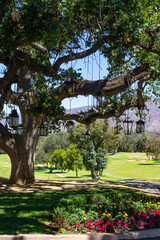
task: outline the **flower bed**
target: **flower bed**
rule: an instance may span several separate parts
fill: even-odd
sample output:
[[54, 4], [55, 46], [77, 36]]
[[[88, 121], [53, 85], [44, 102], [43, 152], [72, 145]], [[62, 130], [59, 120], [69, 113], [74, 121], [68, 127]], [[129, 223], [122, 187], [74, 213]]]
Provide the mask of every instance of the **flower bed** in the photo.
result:
[[101, 190], [83, 191], [82, 193], [68, 195], [68, 197], [63, 198], [54, 206], [53, 211], [53, 221], [52, 226], [55, 227], [64, 233], [69, 231], [71, 233], [80, 232], [84, 233], [89, 232], [93, 233], [100, 232], [123, 232], [127, 231], [147, 229], [156, 228], [160, 228], [160, 199], [148, 196], [137, 191], [129, 190], [113, 189]]
[[[85, 232], [89, 230], [95, 230], [98, 232], [117, 232], [134, 230], [143, 229], [147, 229], [156, 228], [160, 227], [160, 202], [155, 203], [149, 202], [145, 203], [141, 201], [135, 202], [131, 202], [129, 201], [116, 204], [107, 200], [105, 204], [96, 205], [94, 210], [92, 205], [92, 211], [87, 211], [89, 212], [82, 211], [83, 219], [75, 225], [76, 229], [81, 232]], [[123, 210], [126, 209], [126, 211]]]

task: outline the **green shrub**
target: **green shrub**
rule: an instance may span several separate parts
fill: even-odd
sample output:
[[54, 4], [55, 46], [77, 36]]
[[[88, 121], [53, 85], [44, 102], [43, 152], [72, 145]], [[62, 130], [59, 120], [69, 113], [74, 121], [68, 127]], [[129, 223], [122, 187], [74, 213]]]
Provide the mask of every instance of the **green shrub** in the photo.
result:
[[82, 206], [86, 205], [87, 201], [86, 202], [86, 197], [82, 196], [75, 196], [75, 197], [73, 196], [72, 198], [72, 196], [68, 198], [62, 198], [59, 203], [58, 206], [61, 207], [66, 207], [64, 208], [68, 211], [69, 209], [70, 211], [73, 210], [73, 211], [77, 208], [84, 207]]
[[64, 228], [69, 224], [68, 217], [68, 213], [67, 213], [65, 208], [61, 208], [57, 207], [58, 208], [54, 208], [53, 213], [53, 221], [55, 226], [60, 229], [63, 228]]

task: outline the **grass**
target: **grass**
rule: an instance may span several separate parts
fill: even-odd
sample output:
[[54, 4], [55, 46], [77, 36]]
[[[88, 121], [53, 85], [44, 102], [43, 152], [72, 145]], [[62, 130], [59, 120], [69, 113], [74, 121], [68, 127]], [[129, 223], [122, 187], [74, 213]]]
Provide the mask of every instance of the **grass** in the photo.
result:
[[[118, 181], [123, 179], [144, 180], [160, 181], [160, 160], [148, 160], [146, 154], [144, 153], [117, 153], [117, 154], [110, 156], [109, 155], [109, 159], [107, 167], [104, 171], [101, 180], [106, 181]], [[67, 178], [61, 178], [54, 174], [51, 174], [46, 171], [43, 170], [39, 171], [39, 167], [37, 168], [36, 166], [36, 178], [46, 180], [44, 179], [53, 180], [77, 180], [75, 179], [82, 180], [91, 180], [90, 172], [85, 170], [79, 171], [79, 178], [75, 178], [75, 172], [71, 171], [67, 172], [67, 171], [62, 173], [57, 170], [53, 170], [56, 172], [61, 174]]]
[[126, 198], [146, 199], [147, 201], [151, 198], [137, 191], [129, 189], [124, 189], [116, 188], [112, 189], [108, 188], [106, 189], [89, 189], [85, 190], [55, 191], [51, 192], [31, 193], [0, 193], [0, 234], [29, 234], [27, 233], [36, 234], [36, 233], [43, 234], [51, 234], [51, 227], [48, 225], [51, 221], [50, 217], [49, 217], [53, 210], [53, 207], [57, 207], [56, 206], [62, 198], [67, 198], [73, 196], [89, 196], [91, 197], [95, 194], [99, 194], [103, 195], [107, 197], [115, 196], [115, 194], [118, 196], [122, 195]]
[[[101, 180], [106, 181], [118, 181], [123, 179], [144, 180], [160, 181], [160, 160], [148, 160], [145, 153], [117, 153], [117, 154], [110, 156], [109, 155], [109, 159], [107, 167], [104, 171]], [[66, 178], [62, 178], [55, 174], [43, 169], [37, 165], [35, 167], [35, 176], [37, 180], [91, 180], [91, 176], [89, 171], [83, 170], [79, 171], [79, 176], [77, 179], [75, 172], [71, 171], [62, 172], [58, 170], [53, 170], [56, 172], [63, 175]], [[2, 154], [4, 155], [0, 155], [0, 177], [3, 177], [8, 178], [10, 173], [10, 161], [8, 157], [9, 156]]]
[[0, 177], [7, 178], [9, 178], [10, 174], [11, 165], [10, 160], [7, 154], [1, 154], [0, 157]]

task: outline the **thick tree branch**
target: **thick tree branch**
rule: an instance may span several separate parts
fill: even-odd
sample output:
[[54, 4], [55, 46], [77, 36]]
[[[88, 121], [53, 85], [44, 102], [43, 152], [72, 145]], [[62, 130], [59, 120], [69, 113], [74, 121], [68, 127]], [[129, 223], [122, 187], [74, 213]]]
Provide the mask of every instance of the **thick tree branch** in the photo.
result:
[[55, 71], [56, 72], [57, 72], [59, 68], [62, 65], [60, 64], [67, 63], [70, 61], [76, 60], [77, 59], [81, 59], [86, 57], [94, 53], [98, 50], [99, 46], [97, 45], [95, 45], [89, 49], [85, 50], [85, 51], [73, 54], [68, 55], [63, 57], [58, 58], [56, 62], [54, 63], [53, 68]]
[[73, 97], [75, 97], [79, 95], [83, 95], [104, 96], [112, 96], [116, 94], [120, 93], [124, 91], [128, 88], [135, 82], [139, 80], [141, 80], [146, 81], [150, 79], [149, 65], [147, 64], [141, 65], [143, 66], [138, 67], [126, 74], [123, 74], [119, 76], [112, 79], [107, 79], [103, 80], [93, 81], [80, 80], [71, 84], [71, 82], [66, 82], [59, 87], [53, 90], [52, 94], [54, 95], [58, 95], [61, 101], [66, 98]]
[[18, 70], [18, 66], [11, 65], [8, 70], [5, 74], [3, 78], [0, 79], [0, 93], [3, 93], [7, 86], [12, 84], [13, 83], [18, 81], [17, 74]]
[[86, 124], [90, 124], [90, 123], [95, 121], [97, 119], [107, 119], [111, 117], [115, 117], [116, 115], [120, 116], [124, 113], [123, 112], [134, 106], [130, 103], [125, 103], [125, 105], [123, 105], [118, 108], [118, 113], [116, 108], [108, 106], [103, 112], [97, 111], [93, 109], [91, 109], [87, 112], [83, 113], [85, 112], [74, 114], [58, 114], [54, 117], [57, 119], [65, 121], [70, 120], [74, 120], [80, 123]]
[[56, 75], [56, 74], [53, 69], [50, 63], [46, 64], [47, 65], [40, 64], [28, 54], [23, 52], [23, 51], [18, 50], [15, 56], [15, 57], [17, 61], [21, 66], [20, 66], [21, 68], [26, 65], [27, 65], [30, 71], [35, 72], [40, 72], [44, 74], [46, 76], [51, 77], [55, 77]]
[[13, 135], [4, 127], [2, 123], [0, 123], [0, 148], [8, 154], [10, 154], [11, 151], [13, 151], [15, 144], [15, 140]]
[[145, 50], [149, 52], [155, 53], [156, 55], [160, 56], [160, 51], [156, 49], [151, 48], [151, 45], [147, 46], [144, 45], [140, 43], [135, 45], [138, 46]]
[[31, 46], [36, 50], [43, 52], [48, 52], [48, 50], [43, 46], [35, 42], [34, 42], [30, 44], [32, 45]]

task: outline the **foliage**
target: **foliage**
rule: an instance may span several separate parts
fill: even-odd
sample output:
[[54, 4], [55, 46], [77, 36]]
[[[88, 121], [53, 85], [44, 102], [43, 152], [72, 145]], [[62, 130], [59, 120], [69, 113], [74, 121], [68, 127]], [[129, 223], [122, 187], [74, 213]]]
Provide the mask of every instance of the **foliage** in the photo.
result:
[[87, 158], [85, 165], [87, 169], [87, 170], [91, 170], [91, 175], [93, 180], [96, 180], [101, 178], [103, 171], [106, 167], [107, 165], [108, 157], [106, 155], [106, 151], [103, 149], [99, 147], [97, 150], [97, 153], [92, 147], [92, 149], [88, 151]]
[[75, 127], [73, 132], [69, 137], [70, 141], [74, 142], [75, 146], [78, 148], [81, 153], [83, 157], [83, 163], [87, 170], [91, 170], [92, 179], [100, 179], [105, 168], [107, 164], [107, 160], [108, 160], [106, 155], [107, 151], [115, 151], [116, 147], [117, 149], [120, 141], [121, 137], [115, 135], [113, 130], [114, 129], [110, 127], [108, 120], [103, 121], [103, 120], [99, 121], [95, 121], [94, 123], [90, 124], [90, 134], [87, 140], [87, 136], [85, 135], [86, 131], [85, 127], [83, 125], [79, 124]]
[[112, 126], [111, 128], [108, 120], [102, 120], [100, 121], [96, 121], [90, 124], [89, 126], [90, 130], [90, 135], [88, 140], [85, 134], [86, 134], [86, 129], [84, 125], [80, 124], [76, 125], [73, 132], [69, 137], [70, 141], [73, 142], [80, 151], [83, 156], [84, 160], [86, 157], [86, 156], [88, 149], [92, 149], [92, 145], [96, 152], [98, 148], [101, 148], [106, 150], [106, 152], [110, 152], [114, 151], [115, 147], [117, 150], [120, 140], [121, 142], [121, 136], [119, 135], [115, 136]]
[[1, 148], [0, 150], [0, 154], [4, 154], [4, 152]]
[[61, 199], [57, 206], [60, 208], [63, 206], [64, 210], [68, 215], [72, 216], [70, 219], [70, 225], [75, 226], [75, 229], [81, 232], [95, 231], [100, 232], [117, 232], [152, 228], [159, 227], [160, 221], [160, 203], [158, 199], [152, 199], [148, 196], [142, 194], [138, 196], [138, 194], [132, 195], [132, 189], [130, 193], [119, 191], [115, 191], [108, 189], [108, 193], [106, 192], [101, 194], [85, 195], [72, 196], [70, 195], [66, 198]]
[[118, 151], [121, 152], [145, 152], [145, 145], [147, 137], [147, 136], [146, 132], [145, 134], [140, 134], [142, 135], [134, 133], [130, 135], [124, 135], [121, 140], [118, 147]]
[[54, 150], [59, 149], [66, 149], [69, 145], [69, 143], [67, 139], [67, 133], [65, 132], [59, 132], [57, 133], [53, 133], [48, 136], [44, 138], [41, 138], [37, 146], [36, 154], [35, 159], [36, 159], [36, 163], [48, 163], [49, 159], [52, 154]]
[[78, 177], [78, 170], [82, 169], [83, 165], [83, 159], [80, 153], [79, 154], [79, 150], [75, 148], [75, 147], [72, 143], [69, 148], [66, 149], [66, 159], [67, 167], [65, 167], [69, 170], [76, 171], [76, 177]]
[[160, 153], [160, 136], [156, 135], [152, 136], [150, 136], [147, 138], [146, 145], [146, 153], [148, 156], [149, 158], [150, 156], [154, 159], [157, 159]]
[[62, 170], [69, 170], [76, 171], [76, 177], [78, 177], [78, 170], [82, 169], [83, 165], [83, 159], [81, 155], [78, 150], [78, 148], [77, 150], [73, 144], [71, 144], [66, 150], [64, 149], [59, 150], [57, 149], [55, 150], [49, 159], [50, 164], [53, 165], [53, 164], [58, 168]]
[[[150, 208], [147, 203], [137, 202], [133, 202], [127, 201], [130, 205], [129, 207], [124, 201], [123, 205], [124, 203], [128, 209], [124, 211], [121, 210], [121, 202], [119, 206], [117, 205], [112, 202], [110, 204], [109, 210], [106, 206], [106, 204], [97, 206], [97, 218], [95, 218], [95, 214], [93, 215], [94, 211], [86, 213], [82, 221], [76, 224], [75, 223], [75, 228], [81, 232], [83, 230], [85, 232], [89, 230], [94, 230], [98, 232], [123, 232], [133, 230], [145, 229], [158, 228], [160, 227], [160, 208], [159, 203], [160, 202], [152, 204], [155, 206]], [[141, 208], [144, 208], [144, 210], [140, 209]], [[138, 210], [137, 207], [139, 207], [139, 208]], [[92, 220], [95, 219], [97, 220]]]
[[54, 151], [52, 155], [51, 155], [49, 159], [49, 163], [50, 163], [52, 167], [53, 165], [54, 164], [56, 168], [61, 169], [62, 171], [67, 169], [66, 155], [66, 151], [63, 149], [58, 149], [54, 150]]
[[54, 208], [53, 215], [54, 226], [55, 226], [60, 230], [61, 228], [65, 228], [68, 224], [68, 215], [66, 211], [65, 212], [65, 208], [61, 208], [57, 207], [58, 208]]

